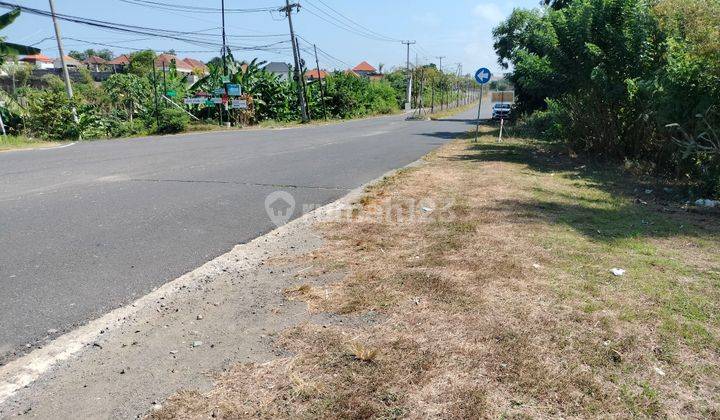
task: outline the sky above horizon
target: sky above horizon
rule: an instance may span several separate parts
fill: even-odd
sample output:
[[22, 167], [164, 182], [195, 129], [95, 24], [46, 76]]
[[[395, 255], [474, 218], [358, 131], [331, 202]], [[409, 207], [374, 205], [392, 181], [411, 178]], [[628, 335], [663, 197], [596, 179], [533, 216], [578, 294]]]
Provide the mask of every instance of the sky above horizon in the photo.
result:
[[[483, 66], [496, 72], [500, 70], [492, 45], [492, 29], [516, 8], [529, 8], [538, 6], [538, 0], [485, 1], [473, 0], [455, 0], [442, 2], [427, 0], [406, 1], [380, 0], [298, 0], [302, 6], [299, 14], [292, 15], [295, 30], [302, 38], [303, 56], [310, 68], [315, 67], [309, 43], [315, 43], [321, 51], [320, 68], [339, 69], [352, 67], [364, 60], [376, 67], [383, 62], [386, 70], [405, 65], [406, 49], [398, 40], [417, 40], [411, 48], [411, 62], [439, 64], [438, 56], [445, 56], [442, 61], [445, 69], [456, 69], [457, 63], [462, 64], [464, 74]], [[138, 4], [137, 0], [55, 0], [57, 13], [129, 25], [193, 33], [179, 35], [183, 40], [156, 38], [134, 33], [122, 33], [60, 20], [66, 51], [109, 48], [117, 55], [148, 47], [159, 52], [175, 49], [180, 57], [190, 57], [205, 60], [220, 55], [220, 14], [210, 10], [183, 11], [169, 10], [150, 3], [155, 2], [206, 8], [219, 8], [221, 0], [208, 0], [194, 3], [189, 0], [145, 0], [145, 4]], [[250, 13], [226, 13], [226, 31], [236, 59], [247, 60], [257, 57], [262, 60], [292, 62], [292, 54], [290, 49], [287, 21], [280, 12], [263, 11]], [[51, 18], [24, 13], [0, 34], [10, 42], [37, 45], [47, 56], [58, 57]], [[267, 8], [282, 5], [283, 0], [225, 0], [227, 9]], [[49, 11], [48, 0], [25, 0], [21, 5]]]

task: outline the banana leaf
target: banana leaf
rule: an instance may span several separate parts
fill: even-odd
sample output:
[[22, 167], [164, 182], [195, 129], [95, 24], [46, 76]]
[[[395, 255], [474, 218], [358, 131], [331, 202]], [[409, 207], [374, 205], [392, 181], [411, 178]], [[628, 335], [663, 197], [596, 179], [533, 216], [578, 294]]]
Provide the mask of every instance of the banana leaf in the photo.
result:
[[7, 56], [28, 55], [32, 55], [40, 53], [40, 49], [28, 46], [12, 43], [4, 42], [0, 42], [0, 56]]
[[20, 14], [20, 10], [21, 9], [17, 8], [7, 13], [0, 16], [0, 30], [3, 29], [12, 23]]

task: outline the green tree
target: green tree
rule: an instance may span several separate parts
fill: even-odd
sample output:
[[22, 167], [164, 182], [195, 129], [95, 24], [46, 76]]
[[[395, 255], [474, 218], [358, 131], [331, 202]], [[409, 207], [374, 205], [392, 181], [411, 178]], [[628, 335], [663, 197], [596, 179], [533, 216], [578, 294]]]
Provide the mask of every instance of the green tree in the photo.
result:
[[128, 68], [129, 73], [142, 77], [151, 77], [155, 60], [155, 53], [151, 50], [143, 50], [130, 54], [129, 59], [130, 62]]
[[145, 100], [151, 93], [146, 79], [133, 74], [113, 74], [102, 84], [113, 103], [121, 104], [125, 108], [128, 120], [132, 123], [134, 116]]
[[83, 51], [72, 50], [68, 54], [69, 56], [74, 58], [80, 61], [83, 61], [89, 57], [93, 56], [97, 56], [104, 59], [110, 61], [113, 57], [113, 52], [108, 49], [102, 49], [98, 50], [92, 49], [87, 49]]
[[542, 11], [516, 9], [507, 20], [494, 29], [495, 47], [501, 65], [511, 69], [509, 79], [515, 87], [519, 111], [528, 113], [541, 112], [534, 120], [549, 128], [548, 134], [563, 138], [576, 150], [617, 158], [646, 161], [657, 173], [670, 174], [684, 179], [700, 180], [706, 191], [720, 188], [720, 163], [717, 155], [692, 156], [684, 153], [672, 139], [666, 125], [675, 124], [692, 134], [700, 124], [716, 124], [695, 117], [720, 103], [720, 2], [712, 0], [574, 0]]

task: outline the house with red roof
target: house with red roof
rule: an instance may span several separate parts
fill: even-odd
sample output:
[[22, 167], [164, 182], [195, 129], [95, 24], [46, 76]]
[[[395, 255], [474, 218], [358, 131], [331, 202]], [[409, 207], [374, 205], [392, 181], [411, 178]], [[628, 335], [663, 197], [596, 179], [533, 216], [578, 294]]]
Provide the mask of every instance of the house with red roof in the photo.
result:
[[165, 53], [158, 55], [155, 59], [155, 65], [156, 69], [163, 71], [169, 71], [172, 66], [174, 65], [178, 73], [183, 74], [190, 74], [193, 72], [193, 68], [184, 61], [179, 59], [174, 55]]
[[191, 58], [184, 58], [182, 61], [190, 67], [196, 75], [205, 75], [209, 73], [209, 69], [205, 63], [199, 60]]
[[129, 66], [130, 62], [130, 58], [127, 54], [123, 54], [105, 63], [112, 68], [113, 72], [122, 72]]
[[88, 68], [92, 72], [99, 72], [106, 67], [108, 61], [98, 56], [88, 56], [83, 62]]
[[[65, 66], [70, 70], [76, 70], [83, 66], [83, 63], [76, 59], [72, 57], [68, 56], [64, 56]], [[58, 56], [53, 62], [53, 67], [56, 69], [62, 69], [62, 61]]]
[[329, 74], [326, 70], [318, 69], [313, 69], [309, 71], [308, 71], [305, 76], [307, 81], [311, 81], [310, 82], [318, 80], [322, 80], [326, 78]]
[[32, 66], [37, 69], [49, 69], [53, 68], [53, 60], [45, 55], [39, 53], [39, 54], [25, 56], [18, 61], [20, 61]]
[[352, 69], [353, 72], [360, 76], [365, 77], [377, 76], [378, 74], [377, 69], [371, 65], [367, 61], [363, 61]]

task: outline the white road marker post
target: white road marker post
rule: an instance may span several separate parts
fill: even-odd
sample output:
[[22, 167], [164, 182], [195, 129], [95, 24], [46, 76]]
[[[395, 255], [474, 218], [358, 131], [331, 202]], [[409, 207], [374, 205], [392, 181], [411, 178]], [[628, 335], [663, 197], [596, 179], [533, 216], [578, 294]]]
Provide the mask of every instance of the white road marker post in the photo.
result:
[[502, 138], [504, 123], [504, 118], [501, 118], [500, 125], [500, 129], [499, 133], [498, 142], [499, 144], [502, 140]]

